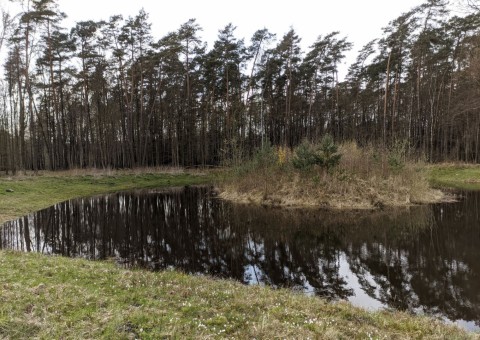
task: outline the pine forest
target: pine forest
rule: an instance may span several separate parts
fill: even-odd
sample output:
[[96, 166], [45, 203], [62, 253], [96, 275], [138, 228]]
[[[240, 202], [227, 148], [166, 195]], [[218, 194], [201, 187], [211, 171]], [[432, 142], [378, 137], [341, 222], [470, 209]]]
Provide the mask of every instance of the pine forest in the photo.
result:
[[85, 168], [122, 168], [168, 166], [217, 166], [228, 160], [247, 157], [264, 144], [293, 148], [304, 140], [317, 141], [328, 133], [337, 142], [352, 141], [381, 148], [402, 144], [410, 155], [429, 162], [450, 161], [480, 162], [480, 11], [473, 1], [463, 14], [453, 13], [445, 0], [430, 0], [391, 20], [381, 36], [361, 48], [355, 62], [349, 66], [344, 79], [339, 78], [339, 67], [353, 44], [340, 32], [318, 32], [318, 39], [305, 51], [301, 46], [301, 38], [293, 28], [281, 35], [264, 28], [259, 30], [249, 39], [237, 38], [234, 22], [221, 28], [213, 45], [209, 46], [201, 39], [202, 27], [193, 18], [161, 38], [152, 36], [149, 14], [143, 10], [131, 17], [113, 16], [100, 22], [86, 21], [77, 22], [74, 27], [64, 27], [62, 23], [67, 14], [59, 12], [57, 0], [23, 0], [23, 12], [15, 15], [2, 11], [0, 30], [0, 52], [4, 55], [0, 83], [0, 171], [7, 172]]

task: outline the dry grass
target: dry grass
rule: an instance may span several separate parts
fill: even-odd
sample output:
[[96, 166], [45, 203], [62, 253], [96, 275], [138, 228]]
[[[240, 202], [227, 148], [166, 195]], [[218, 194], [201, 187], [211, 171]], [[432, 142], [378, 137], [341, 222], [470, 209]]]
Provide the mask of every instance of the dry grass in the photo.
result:
[[407, 162], [401, 159], [397, 159], [385, 152], [381, 154], [372, 148], [360, 148], [354, 143], [347, 143], [340, 146], [339, 150], [342, 155], [340, 163], [333, 171], [328, 172], [324, 169], [317, 167], [304, 172], [293, 168], [288, 160], [283, 163], [277, 162], [268, 166], [252, 167], [247, 164], [240, 170], [220, 184], [221, 196], [226, 199], [246, 203], [258, 203], [271, 205], [292, 206], [320, 206], [338, 209], [369, 209], [387, 206], [401, 206], [437, 202], [443, 199], [444, 195], [441, 191], [430, 188], [426, 172], [423, 164]]
[[65, 170], [58, 170], [54, 171], [46, 170], [40, 170], [36, 172], [30, 170], [24, 171], [19, 171], [14, 175], [0, 175], [0, 178], [12, 178], [19, 179], [32, 177], [52, 177], [50, 176], [63, 177], [92, 176], [97, 177], [111, 176], [128, 175], [160, 174], [180, 174], [196, 172], [196, 173], [201, 174], [201, 170], [196, 171], [192, 170], [187, 171], [183, 168], [177, 167], [161, 166], [163, 167], [140, 167], [128, 169], [113, 169], [109, 167], [105, 168], [80, 168]]

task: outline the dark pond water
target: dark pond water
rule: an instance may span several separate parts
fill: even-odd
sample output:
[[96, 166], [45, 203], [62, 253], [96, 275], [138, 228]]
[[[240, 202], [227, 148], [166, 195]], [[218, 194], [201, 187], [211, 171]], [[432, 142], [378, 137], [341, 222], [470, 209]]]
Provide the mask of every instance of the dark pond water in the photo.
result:
[[4, 248], [95, 259], [115, 258], [124, 265], [138, 265], [157, 270], [174, 267], [192, 273], [208, 274], [235, 279], [247, 284], [266, 284], [278, 287], [287, 287], [332, 299], [347, 299], [356, 305], [373, 309], [385, 307], [431, 314], [471, 330], [480, 330], [480, 193], [465, 193], [459, 202], [376, 212], [332, 212], [317, 210], [274, 209], [255, 206], [236, 205], [217, 199], [209, 188], [188, 187], [180, 189], [124, 193], [67, 201], [5, 224], [0, 231], [0, 247]]

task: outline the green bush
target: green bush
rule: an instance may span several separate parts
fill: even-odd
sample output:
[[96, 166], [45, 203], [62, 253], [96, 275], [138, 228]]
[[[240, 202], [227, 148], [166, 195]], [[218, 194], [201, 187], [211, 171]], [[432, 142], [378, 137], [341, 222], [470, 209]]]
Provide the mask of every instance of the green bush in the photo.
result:
[[259, 168], [267, 168], [272, 166], [276, 164], [277, 158], [276, 152], [274, 147], [268, 142], [264, 145], [264, 146], [256, 150], [253, 157], [253, 162], [254, 168], [258, 169]]
[[294, 156], [292, 159], [292, 164], [296, 169], [305, 170], [311, 169], [318, 161], [318, 156], [316, 151], [312, 144], [305, 140], [301, 144], [296, 147], [294, 151]]
[[389, 151], [388, 156], [388, 163], [390, 168], [394, 171], [398, 171], [404, 168], [406, 160], [406, 152], [408, 144], [409, 143], [405, 140], [400, 140], [402, 141], [396, 141], [392, 146]]
[[319, 148], [320, 154], [320, 166], [324, 167], [328, 170], [332, 169], [339, 164], [341, 158], [341, 154], [337, 153], [338, 149], [334, 142], [332, 137], [328, 134], [323, 137]]
[[233, 167], [234, 172], [238, 175], [242, 176], [249, 173], [260, 170], [264, 170], [271, 167], [276, 164], [277, 156], [274, 148], [270, 144], [269, 142], [262, 147], [255, 150], [251, 158], [243, 160]]
[[315, 165], [325, 168], [328, 171], [338, 165], [342, 156], [338, 152], [338, 148], [335, 144], [331, 136], [327, 134], [322, 139], [321, 143], [317, 146], [313, 145], [305, 140], [295, 149], [292, 163], [295, 168], [302, 170], [309, 170]]

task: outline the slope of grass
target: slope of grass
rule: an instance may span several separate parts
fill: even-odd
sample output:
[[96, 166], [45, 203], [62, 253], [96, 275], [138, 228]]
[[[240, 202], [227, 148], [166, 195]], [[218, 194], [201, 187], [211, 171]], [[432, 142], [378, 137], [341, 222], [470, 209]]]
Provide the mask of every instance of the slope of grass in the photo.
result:
[[205, 183], [211, 181], [211, 177], [200, 172], [187, 173], [179, 170], [172, 171], [149, 169], [141, 169], [134, 171], [103, 171], [99, 170], [59, 172], [44, 172], [37, 175], [30, 174], [10, 177], [6, 176], [0, 177], [0, 224], [6, 221], [49, 206], [56, 203], [76, 197], [81, 197], [104, 193], [115, 192], [124, 190], [146, 188], [155, 188], [169, 186], [181, 186]]
[[17, 339], [35, 338], [56, 339], [82, 338], [135, 339], [188, 338], [195, 339], [218, 338], [268, 338], [379, 339], [470, 339], [479, 338], [477, 334], [468, 333], [425, 317], [414, 317], [398, 312], [369, 312], [353, 307], [347, 303], [328, 303], [320, 299], [293, 293], [286, 290], [274, 290], [258, 286], [245, 286], [234, 282], [184, 274], [174, 271], [154, 272], [121, 269], [109, 262], [89, 262], [85, 260], [0, 251], [0, 338]]
[[456, 164], [441, 164], [439, 165], [434, 165], [429, 167], [429, 176], [431, 184], [436, 187], [445, 188], [450, 188], [466, 190], [480, 190], [480, 165]]

